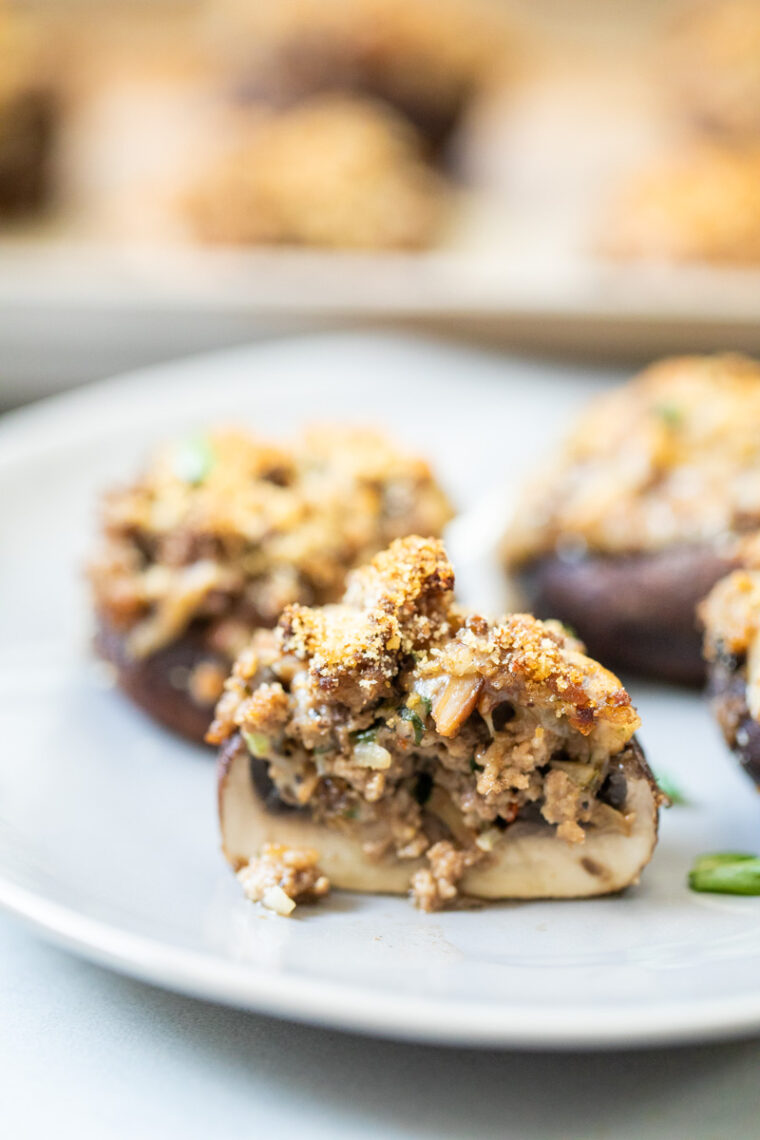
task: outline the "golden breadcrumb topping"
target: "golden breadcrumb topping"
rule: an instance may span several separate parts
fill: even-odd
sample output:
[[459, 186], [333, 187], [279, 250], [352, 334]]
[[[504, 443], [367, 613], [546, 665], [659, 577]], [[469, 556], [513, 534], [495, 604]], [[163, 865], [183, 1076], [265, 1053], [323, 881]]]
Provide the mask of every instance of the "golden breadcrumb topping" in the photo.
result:
[[213, 623], [216, 648], [234, 657], [256, 625], [272, 625], [285, 605], [297, 601], [329, 601], [340, 596], [348, 569], [369, 557], [391, 539], [418, 529], [438, 533], [450, 518], [450, 507], [425, 461], [400, 451], [378, 432], [334, 427], [310, 429], [292, 444], [275, 445], [235, 430], [218, 430], [165, 445], [134, 484], [107, 494], [103, 506], [103, 538], [90, 570], [97, 611], [114, 627], [125, 632], [133, 656], [144, 656], [179, 637], [195, 619]]
[[704, 655], [707, 661], [730, 674], [740, 674], [744, 685], [744, 698], [740, 701], [734, 696], [719, 698], [715, 706], [717, 718], [730, 744], [734, 746], [741, 711], [746, 709], [756, 721], [760, 721], [760, 568], [758, 541], [754, 541], [745, 551], [747, 563], [755, 569], [744, 568], [732, 572], [717, 583], [699, 607], [699, 618], [704, 628]]
[[595, 399], [583, 413], [555, 459], [529, 484], [504, 545], [509, 564], [519, 565], [548, 554], [579, 558], [586, 550], [614, 553], [657, 550], [678, 543], [717, 543], [760, 526], [760, 364], [738, 355], [671, 358], [655, 364], [626, 384]]
[[741, 567], [728, 574], [717, 583], [699, 606], [699, 617], [705, 632], [705, 654], [709, 661], [723, 655], [728, 654], [740, 657], [748, 652], [760, 633], [760, 533], [747, 536], [736, 545], [736, 557]]
[[338, 96], [320, 96], [252, 125], [248, 136], [186, 195], [185, 210], [193, 231], [201, 240], [224, 243], [305, 245], [351, 249], [422, 248], [437, 240], [445, 219], [447, 195], [442, 181], [422, 160], [419, 142], [412, 128], [383, 105]]
[[748, 265], [760, 262], [760, 146], [753, 144], [731, 147], [701, 142], [668, 157], [637, 174], [622, 189], [610, 212], [601, 240], [603, 252], [619, 257]]
[[453, 573], [440, 540], [404, 537], [350, 575], [342, 603], [323, 607], [287, 606], [275, 631], [260, 634], [237, 660], [207, 739], [220, 745], [238, 739], [266, 769], [279, 797], [288, 804], [309, 808], [317, 820], [357, 836], [368, 856], [416, 859], [429, 852], [428, 869], [413, 883], [421, 906], [434, 906], [457, 893], [449, 871], [485, 859], [509, 824], [528, 809], [569, 843], [583, 843], [586, 828], [619, 815], [602, 797], [610, 759], [624, 753], [640, 721], [618, 679], [582, 653], [582, 647], [556, 623], [542, 623], [528, 615], [512, 615], [497, 623], [461, 612], [452, 601]]

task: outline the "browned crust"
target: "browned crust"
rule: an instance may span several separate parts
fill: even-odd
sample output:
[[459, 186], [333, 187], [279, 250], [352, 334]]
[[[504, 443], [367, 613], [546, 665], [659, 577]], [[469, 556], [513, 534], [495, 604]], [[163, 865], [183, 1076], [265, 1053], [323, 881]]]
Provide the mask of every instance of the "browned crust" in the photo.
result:
[[540, 617], [556, 617], [572, 626], [585, 641], [590, 655], [613, 667], [680, 684], [701, 685], [706, 677], [701, 651], [701, 637], [696, 621], [696, 606], [720, 578], [736, 566], [736, 562], [708, 545], [682, 546], [656, 552], [625, 555], [591, 555], [576, 561], [565, 561], [554, 555], [533, 562], [520, 570], [520, 582], [533, 611]]
[[115, 668], [118, 685], [127, 696], [150, 717], [168, 729], [193, 742], [202, 744], [213, 715], [213, 703], [203, 705], [196, 702], [186, 687], [180, 684], [181, 677], [186, 676], [201, 663], [210, 662], [227, 670], [230, 662], [208, 648], [202, 627], [193, 627], [177, 640], [146, 658], [136, 659], [128, 654], [125, 647], [125, 635], [100, 619], [95, 641], [97, 652]]

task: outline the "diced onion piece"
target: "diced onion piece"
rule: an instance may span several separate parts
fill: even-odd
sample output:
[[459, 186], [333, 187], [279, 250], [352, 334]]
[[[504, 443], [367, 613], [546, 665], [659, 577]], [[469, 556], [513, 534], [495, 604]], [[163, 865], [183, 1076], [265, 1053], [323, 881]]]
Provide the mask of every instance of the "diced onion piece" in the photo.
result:
[[485, 852], [490, 852], [498, 842], [503, 833], [496, 827], [492, 827], [487, 829], [476, 837], [475, 842], [476, 846], [481, 850]]
[[385, 770], [391, 767], [392, 761], [391, 753], [383, 747], [372, 741], [361, 741], [354, 745], [353, 754], [353, 762], [361, 767], [379, 770]]
[[433, 703], [432, 714], [438, 733], [445, 737], [453, 737], [474, 710], [483, 682], [480, 677], [448, 677]]
[[249, 750], [254, 757], [261, 759], [270, 756], [271, 746], [270, 738], [265, 734], [257, 731], [249, 731], [243, 730], [242, 735]]
[[278, 884], [265, 889], [262, 896], [261, 900], [264, 906], [282, 916], [289, 916], [295, 908], [296, 904], [285, 892]]

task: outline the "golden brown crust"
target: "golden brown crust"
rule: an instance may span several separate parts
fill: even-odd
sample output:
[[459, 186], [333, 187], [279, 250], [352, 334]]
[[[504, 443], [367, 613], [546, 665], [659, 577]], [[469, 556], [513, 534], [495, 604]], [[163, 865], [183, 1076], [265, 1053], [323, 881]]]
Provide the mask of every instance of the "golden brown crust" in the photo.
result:
[[715, 661], [722, 653], [740, 656], [746, 653], [755, 641], [760, 630], [760, 570], [739, 569], [720, 580], [699, 607], [699, 617], [705, 631], [705, 655], [709, 661]]
[[760, 525], [760, 363], [737, 355], [670, 358], [655, 364], [625, 385], [597, 398], [588, 406], [558, 454], [530, 485], [504, 544], [508, 564], [519, 566], [548, 554], [579, 558], [590, 552], [621, 554], [660, 550], [678, 545], [715, 544]]
[[423, 248], [435, 241], [443, 227], [447, 206], [447, 193], [441, 180], [423, 161], [419, 142], [413, 129], [381, 104], [338, 96], [321, 96], [258, 122], [236, 146], [185, 195], [184, 209], [194, 235], [204, 241], [231, 244], [291, 244], [350, 249]]

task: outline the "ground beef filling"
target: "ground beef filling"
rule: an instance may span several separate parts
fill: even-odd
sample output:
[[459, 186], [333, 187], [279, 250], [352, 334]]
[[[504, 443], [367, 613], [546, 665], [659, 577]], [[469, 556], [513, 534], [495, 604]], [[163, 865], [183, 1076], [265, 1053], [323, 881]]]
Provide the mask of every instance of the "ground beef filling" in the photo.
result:
[[266, 764], [271, 787], [283, 804], [308, 809], [314, 820], [353, 837], [371, 859], [427, 860], [427, 868], [415, 873], [410, 885], [420, 906], [430, 910], [454, 901], [458, 881], [469, 867], [488, 860], [505, 832], [518, 818], [539, 820], [569, 844], [583, 844], [588, 827], [629, 824], [608, 792], [611, 759], [623, 755], [639, 721], [617, 679], [581, 654], [579, 644], [553, 623], [542, 623], [527, 615], [514, 615], [497, 624], [461, 613], [452, 602], [453, 573], [439, 541], [412, 538], [398, 541], [351, 577], [343, 604], [320, 608], [288, 607], [275, 631], [259, 633], [238, 660], [219, 705], [208, 739], [221, 745], [238, 733], [253, 757]]

